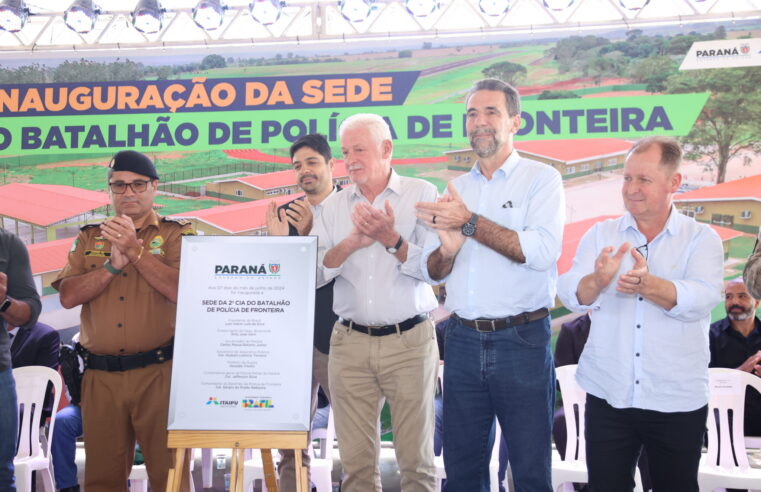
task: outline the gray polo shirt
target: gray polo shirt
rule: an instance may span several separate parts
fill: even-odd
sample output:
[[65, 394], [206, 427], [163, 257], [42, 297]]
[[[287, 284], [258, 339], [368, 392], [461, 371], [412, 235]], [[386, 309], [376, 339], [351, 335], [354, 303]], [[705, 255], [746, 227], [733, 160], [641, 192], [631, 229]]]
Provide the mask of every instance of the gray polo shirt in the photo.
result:
[[[41, 310], [41, 303], [32, 277], [28, 252], [25, 246], [18, 237], [4, 229], [0, 229], [0, 271], [8, 276], [7, 295], [16, 300], [25, 302], [31, 307], [31, 317], [25, 326], [35, 324]], [[4, 318], [0, 317], [0, 372], [11, 368], [10, 347], [11, 343]]]

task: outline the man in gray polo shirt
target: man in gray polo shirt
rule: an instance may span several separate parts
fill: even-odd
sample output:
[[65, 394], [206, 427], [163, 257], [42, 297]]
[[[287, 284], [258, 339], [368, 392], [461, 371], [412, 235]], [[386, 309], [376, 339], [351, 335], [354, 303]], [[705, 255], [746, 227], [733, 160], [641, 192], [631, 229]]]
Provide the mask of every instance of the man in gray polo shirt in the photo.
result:
[[0, 449], [0, 490], [4, 492], [15, 492], [13, 459], [15, 455], [18, 424], [18, 410], [14, 379], [12, 373], [10, 352], [11, 340], [5, 324], [9, 323], [15, 326], [34, 325], [41, 310], [41, 303], [32, 278], [27, 249], [19, 238], [6, 230], [0, 228], [0, 396]]

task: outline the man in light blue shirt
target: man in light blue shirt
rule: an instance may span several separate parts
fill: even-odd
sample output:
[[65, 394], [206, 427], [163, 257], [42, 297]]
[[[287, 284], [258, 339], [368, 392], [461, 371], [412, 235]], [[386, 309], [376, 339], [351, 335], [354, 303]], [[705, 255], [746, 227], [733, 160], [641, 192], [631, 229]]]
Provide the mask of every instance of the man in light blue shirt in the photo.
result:
[[723, 272], [723, 249], [720, 239], [711, 228], [681, 214], [673, 207], [672, 198], [681, 183], [679, 168], [683, 152], [674, 138], [648, 137], [633, 145], [625, 162], [622, 195], [628, 213], [620, 218], [598, 223], [586, 233], [579, 245], [571, 270], [560, 278], [558, 293], [565, 306], [575, 311], [591, 310], [591, 331], [577, 370], [577, 381], [587, 392], [585, 423], [589, 482], [593, 490], [631, 490], [634, 486], [633, 472], [642, 447], [647, 451], [654, 490], [698, 491], [697, 474], [707, 414], [709, 345], [708, 336], [711, 310], [721, 299]]
[[557, 280], [556, 265], [561, 249], [565, 209], [561, 175], [551, 166], [523, 158], [513, 149], [513, 137], [521, 125], [519, 94], [512, 87], [499, 80], [488, 79], [476, 83], [467, 97], [467, 131], [478, 160], [472, 170], [449, 183], [449, 194], [434, 203], [418, 203], [418, 216], [437, 232], [429, 234], [421, 260], [429, 282], [447, 281], [447, 308], [453, 313], [446, 330], [444, 377], [444, 460], [447, 474], [446, 491], [489, 491], [488, 467], [496, 414], [506, 440], [516, 490], [551, 491], [550, 462], [552, 413], [554, 408], [555, 381], [550, 342], [549, 308], [553, 305]]

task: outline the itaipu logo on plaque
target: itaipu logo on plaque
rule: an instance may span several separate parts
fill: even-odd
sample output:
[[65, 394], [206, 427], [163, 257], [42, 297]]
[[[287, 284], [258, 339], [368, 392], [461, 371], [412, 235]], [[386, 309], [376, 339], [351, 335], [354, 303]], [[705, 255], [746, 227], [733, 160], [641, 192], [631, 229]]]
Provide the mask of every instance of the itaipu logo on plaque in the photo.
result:
[[214, 407], [229, 408], [236, 408], [239, 402], [236, 400], [220, 400], [216, 397], [211, 396], [206, 402], [205, 405], [210, 405]]

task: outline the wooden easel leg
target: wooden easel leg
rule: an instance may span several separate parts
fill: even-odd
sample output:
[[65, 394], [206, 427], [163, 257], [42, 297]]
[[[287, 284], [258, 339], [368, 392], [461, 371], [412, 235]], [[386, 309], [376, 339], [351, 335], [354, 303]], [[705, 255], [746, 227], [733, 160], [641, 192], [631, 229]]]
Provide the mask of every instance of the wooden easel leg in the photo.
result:
[[187, 450], [184, 448], [177, 448], [175, 451], [174, 467], [170, 469], [167, 484], [167, 492], [179, 492], [182, 481], [182, 477], [184, 465], [184, 457]]
[[244, 483], [244, 465], [245, 461], [244, 450], [243, 448], [235, 448], [238, 455], [237, 466], [237, 472], [238, 482], [236, 490], [238, 492], [243, 492]]
[[232, 448], [230, 476], [230, 491], [242, 491], [242, 485], [243, 477], [238, 474], [239, 469], [238, 465], [241, 458], [239, 451], [239, 448]]
[[307, 467], [303, 465], [301, 452], [303, 450], [299, 449], [294, 450], [295, 459], [296, 481], [296, 492], [309, 492], [310, 490], [308, 482], [308, 478]]
[[271, 449], [260, 449], [261, 454], [264, 472], [264, 477], [265, 481], [268, 491], [278, 492], [278, 487], [274, 465], [271, 452]]

